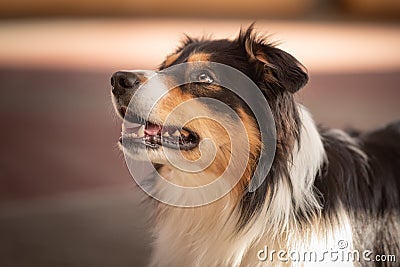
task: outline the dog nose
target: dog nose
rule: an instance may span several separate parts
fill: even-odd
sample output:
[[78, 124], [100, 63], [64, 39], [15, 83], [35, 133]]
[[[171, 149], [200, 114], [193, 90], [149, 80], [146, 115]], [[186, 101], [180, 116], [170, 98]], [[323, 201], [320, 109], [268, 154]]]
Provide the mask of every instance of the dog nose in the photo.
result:
[[115, 96], [119, 96], [124, 94], [127, 90], [137, 89], [139, 86], [141, 82], [138, 75], [132, 72], [124, 71], [118, 71], [113, 74], [111, 78], [112, 92]]

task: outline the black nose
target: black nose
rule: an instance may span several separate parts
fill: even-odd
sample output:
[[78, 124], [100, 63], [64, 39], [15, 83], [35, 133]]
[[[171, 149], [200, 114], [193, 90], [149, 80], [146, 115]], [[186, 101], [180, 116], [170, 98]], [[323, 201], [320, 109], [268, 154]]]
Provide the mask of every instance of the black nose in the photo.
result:
[[111, 82], [112, 88], [113, 86], [112, 92], [115, 96], [119, 96], [124, 94], [127, 90], [133, 89], [137, 89], [138, 88], [140, 84], [140, 80], [138, 75], [132, 72], [120, 71], [118, 71], [113, 74], [111, 78]]

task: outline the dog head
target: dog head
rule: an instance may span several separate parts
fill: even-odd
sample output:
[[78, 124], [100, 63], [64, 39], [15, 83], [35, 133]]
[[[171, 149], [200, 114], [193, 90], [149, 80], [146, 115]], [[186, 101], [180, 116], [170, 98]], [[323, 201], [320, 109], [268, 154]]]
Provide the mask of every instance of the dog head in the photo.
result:
[[[258, 37], [251, 26], [247, 30], [241, 31], [238, 37], [233, 40], [224, 39], [216, 40], [186, 38], [181, 46], [173, 53], [166, 58], [157, 71], [118, 71], [111, 77], [113, 103], [116, 111], [125, 121], [119, 143], [121, 147], [132, 158], [140, 160], [149, 159], [158, 166], [166, 167], [176, 173], [183, 171], [170, 163], [171, 157], [182, 158], [201, 165], [201, 158], [207, 158], [207, 153], [212, 154], [212, 161], [203, 166], [202, 177], [196, 176], [192, 182], [188, 179], [180, 180], [183, 185], [204, 185], [219, 177], [225, 170], [232, 156], [232, 139], [249, 149], [237, 152], [242, 155], [236, 165], [244, 164], [244, 171], [240, 178], [240, 182], [235, 186], [237, 198], [243, 205], [256, 205], [252, 211], [243, 217], [249, 217], [264, 201], [269, 185], [274, 183], [273, 173], [288, 172], [288, 166], [294, 145], [299, 136], [299, 117], [293, 95], [308, 82], [308, 77], [303, 67], [294, 57], [271, 44], [266, 39]], [[209, 65], [213, 62], [229, 66], [246, 75], [256, 86], [254, 90], [259, 90], [270, 106], [276, 129], [276, 152], [270, 174], [258, 191], [261, 195], [253, 194], [249, 195], [248, 187], [263, 145], [260, 136], [260, 127], [251, 109], [237, 94], [220, 85], [222, 81], [228, 79], [230, 83], [235, 83], [235, 77], [224, 77]], [[203, 98], [218, 100], [227, 105], [237, 116], [229, 116]], [[201, 149], [203, 140], [212, 140], [214, 149]], [[173, 67], [183, 65], [178, 72], [169, 72]], [[165, 155], [165, 151], [169, 151], [170, 158]], [[240, 133], [232, 135], [229, 131]], [[230, 125], [230, 130], [223, 126]], [[208, 117], [203, 114], [213, 114]]]

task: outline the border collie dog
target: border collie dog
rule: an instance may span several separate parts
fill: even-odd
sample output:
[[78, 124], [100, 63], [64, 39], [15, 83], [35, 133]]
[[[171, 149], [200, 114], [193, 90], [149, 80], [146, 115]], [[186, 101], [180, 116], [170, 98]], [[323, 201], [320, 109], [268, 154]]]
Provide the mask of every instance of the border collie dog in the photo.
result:
[[[250, 28], [240, 31], [236, 39], [209, 40], [186, 37], [181, 46], [166, 58], [157, 71], [117, 71], [111, 78], [113, 103], [117, 114], [124, 120], [119, 146], [127, 157], [135, 161], [144, 161], [144, 154], [155, 167], [154, 174], [173, 184], [190, 187], [207, 185], [220, 177], [230, 163], [233, 141], [248, 145], [244, 170], [230, 191], [214, 201], [193, 207], [172, 205], [159, 201], [154, 206], [154, 249], [150, 266], [186, 266], [399, 266], [400, 250], [400, 121], [370, 132], [349, 133], [317, 126], [306, 108], [295, 101], [294, 96], [309, 80], [304, 68], [294, 57], [278, 48]], [[198, 63], [203, 67], [212, 62], [223, 64], [242, 72], [256, 85], [256, 89], [268, 104], [275, 124], [275, 153], [269, 169], [264, 175], [262, 182], [254, 191], [249, 189], [263, 146], [260, 124], [245, 102], [235, 93], [213, 82], [220, 78], [210, 68], [184, 69], [182, 74], [192, 77], [192, 83], [173, 86], [159, 98], [154, 97], [154, 92], [170, 85], [171, 79], [180, 79], [176, 75], [148, 83], [155, 74], [183, 63]], [[213, 141], [213, 161], [200, 172], [185, 171], [169, 161], [177, 155], [194, 162], [212, 151], [201, 148], [201, 142], [206, 138]], [[237, 114], [237, 118], [215, 110], [212, 105], [198, 98], [202, 97], [215, 99], [227, 105]], [[246, 134], [230, 136], [217, 120], [235, 127], [243, 126]], [[164, 190], [157, 179], [150, 181], [152, 190], [162, 196]], [[175, 194], [164, 194], [171, 199], [176, 200], [185, 198], [177, 190]], [[187, 115], [203, 114], [195, 120], [187, 120]], [[151, 113], [146, 117], [142, 111], [152, 105]], [[177, 113], [173, 109], [190, 100], [190, 105], [183, 105]], [[134, 94], [145, 85], [148, 86], [139, 94]], [[233, 161], [234, 169], [242, 163]], [[164, 156], [167, 149], [170, 156]], [[208, 113], [213, 119], [206, 118]]]

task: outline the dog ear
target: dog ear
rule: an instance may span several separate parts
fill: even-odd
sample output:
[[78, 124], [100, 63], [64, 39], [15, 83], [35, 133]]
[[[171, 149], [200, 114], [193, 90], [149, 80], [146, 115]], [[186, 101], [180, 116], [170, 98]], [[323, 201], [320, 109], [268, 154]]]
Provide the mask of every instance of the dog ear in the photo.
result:
[[276, 47], [272, 44], [267, 43], [264, 38], [258, 38], [254, 32], [253, 24], [246, 30], [239, 33], [238, 41], [244, 46], [250, 62], [254, 62], [261, 70], [264, 76], [263, 78], [266, 83], [275, 83], [284, 90], [294, 93], [303, 87], [308, 81], [308, 76], [304, 66], [295, 58], [288, 53]]

